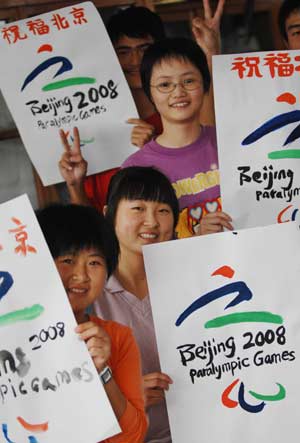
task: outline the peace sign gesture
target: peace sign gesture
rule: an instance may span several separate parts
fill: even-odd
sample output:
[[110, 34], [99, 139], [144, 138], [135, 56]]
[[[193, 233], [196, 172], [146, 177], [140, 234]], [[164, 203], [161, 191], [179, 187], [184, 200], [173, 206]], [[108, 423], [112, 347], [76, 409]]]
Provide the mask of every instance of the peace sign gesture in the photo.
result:
[[67, 139], [65, 132], [61, 129], [59, 132], [64, 151], [59, 164], [60, 173], [65, 180], [68, 186], [72, 186], [81, 185], [85, 176], [87, 172], [87, 164], [86, 160], [82, 156], [80, 145], [80, 138], [78, 128], [74, 126], [73, 133], [73, 146], [70, 145]]
[[203, 50], [207, 57], [220, 53], [221, 46], [220, 29], [220, 23], [223, 11], [225, 0], [218, 0], [218, 5], [213, 16], [212, 11], [210, 5], [209, 0], [203, 0], [204, 18], [197, 17], [193, 19], [192, 24], [192, 29], [195, 39], [197, 43]]

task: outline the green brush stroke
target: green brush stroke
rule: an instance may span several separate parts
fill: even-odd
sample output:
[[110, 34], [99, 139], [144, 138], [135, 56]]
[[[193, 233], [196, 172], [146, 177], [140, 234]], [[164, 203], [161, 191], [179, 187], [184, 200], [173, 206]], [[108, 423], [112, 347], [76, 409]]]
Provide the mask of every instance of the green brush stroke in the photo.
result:
[[0, 326], [4, 326], [16, 323], [21, 321], [32, 320], [40, 316], [44, 311], [44, 307], [38, 304], [36, 304], [29, 308], [26, 308], [8, 313], [4, 315], [0, 316]]
[[208, 321], [204, 324], [205, 328], [214, 328], [221, 327], [226, 325], [239, 323], [246, 322], [259, 322], [270, 323], [283, 324], [283, 318], [279, 315], [273, 314], [269, 312], [261, 311], [253, 312], [247, 312], [235, 313], [224, 316], [221, 316]]
[[92, 143], [95, 141], [95, 138], [92, 138], [88, 140], [81, 140], [82, 145], [83, 144], [87, 144]]
[[249, 391], [250, 394], [254, 397], [259, 400], [270, 401], [278, 401], [283, 400], [286, 396], [286, 391], [284, 387], [279, 383], [276, 383], [278, 387], [279, 385], [279, 391], [277, 394], [273, 395], [264, 395], [256, 393], [252, 391]]
[[68, 79], [52, 83], [50, 83], [46, 85], [41, 89], [44, 91], [49, 91], [62, 88], [76, 85], [87, 84], [92, 84], [96, 82], [96, 78], [86, 77], [76, 77]]
[[269, 153], [268, 156], [269, 159], [275, 159], [273, 160], [288, 158], [300, 158], [300, 149], [292, 149], [288, 150], [274, 151]]

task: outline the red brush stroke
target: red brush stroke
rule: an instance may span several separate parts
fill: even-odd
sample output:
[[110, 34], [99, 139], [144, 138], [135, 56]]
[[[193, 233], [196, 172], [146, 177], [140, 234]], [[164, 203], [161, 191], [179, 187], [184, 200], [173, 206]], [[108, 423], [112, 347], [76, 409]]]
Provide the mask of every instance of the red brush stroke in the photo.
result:
[[236, 386], [239, 381], [239, 379], [237, 379], [231, 383], [224, 391], [222, 394], [222, 401], [223, 405], [229, 408], [234, 408], [238, 406], [238, 402], [233, 400], [229, 398], [229, 396], [234, 387]]
[[45, 45], [40, 46], [37, 52], [37, 53], [46, 52], [51, 52], [53, 51], [53, 47], [52, 46], [48, 44], [43, 44]]
[[48, 430], [48, 422], [43, 423], [39, 424], [31, 424], [27, 422], [21, 417], [17, 417], [17, 419], [19, 422], [26, 430], [34, 432], [44, 432]]
[[277, 223], [285, 223], [289, 221], [290, 220], [286, 220], [284, 221], [283, 222], [282, 217], [286, 211], [287, 211], [293, 206], [291, 205], [288, 206], [281, 211], [280, 212], [277, 217]]
[[296, 102], [296, 97], [292, 94], [288, 92], [286, 93], [284, 93], [278, 96], [276, 100], [278, 102], [285, 102], [291, 105], [294, 105]]
[[210, 275], [214, 276], [217, 275], [221, 275], [228, 278], [232, 278], [234, 275], [235, 271], [230, 267], [226, 265], [224, 265], [216, 270]]

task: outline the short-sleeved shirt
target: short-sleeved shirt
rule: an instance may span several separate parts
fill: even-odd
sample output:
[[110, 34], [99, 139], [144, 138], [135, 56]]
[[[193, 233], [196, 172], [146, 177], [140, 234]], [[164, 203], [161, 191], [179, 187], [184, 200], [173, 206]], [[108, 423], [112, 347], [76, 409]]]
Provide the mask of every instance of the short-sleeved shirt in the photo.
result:
[[140, 150], [128, 157], [122, 165], [122, 167], [135, 166], [154, 166], [166, 175], [170, 180], [175, 190], [179, 202], [180, 210], [179, 222], [176, 229], [179, 238], [192, 236], [195, 232], [203, 216], [210, 212], [215, 212], [221, 209], [218, 160], [215, 128], [206, 126], [203, 126], [199, 137], [192, 144], [178, 148], [171, 148], [160, 145], [154, 139], [149, 142]]
[[[105, 319], [111, 319], [131, 328], [140, 350], [142, 363], [142, 373], [146, 374], [154, 372], [161, 371], [160, 366], [155, 334], [152, 313], [149, 296], [141, 300], [129, 292], [124, 289], [113, 274], [109, 279], [103, 293], [94, 304], [94, 309], [97, 315]], [[146, 443], [171, 443], [171, 439], [166, 405], [165, 401], [157, 405], [151, 406], [146, 410], [149, 418], [149, 428], [145, 440]]]

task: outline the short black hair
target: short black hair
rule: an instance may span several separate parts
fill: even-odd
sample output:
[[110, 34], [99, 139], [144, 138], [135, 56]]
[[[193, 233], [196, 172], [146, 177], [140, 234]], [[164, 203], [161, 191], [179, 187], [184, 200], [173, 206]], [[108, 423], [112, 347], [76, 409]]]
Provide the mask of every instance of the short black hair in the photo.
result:
[[287, 42], [288, 38], [286, 30], [286, 21], [289, 16], [294, 12], [299, 11], [300, 13], [300, 0], [284, 0], [279, 10], [278, 19], [278, 23], [280, 32], [283, 38], [284, 38]]
[[154, 41], [162, 39], [165, 35], [162, 21], [158, 15], [145, 7], [131, 6], [125, 9], [122, 9], [112, 16], [108, 22], [106, 27], [112, 43], [115, 44], [121, 37], [126, 36], [132, 38], [144, 38], [148, 36], [152, 37]]
[[177, 224], [179, 215], [179, 207], [176, 195], [172, 185], [168, 178], [160, 171], [153, 167], [131, 166], [119, 170], [111, 179], [108, 190], [107, 199], [107, 210], [106, 215], [114, 225], [118, 206], [120, 201], [123, 199], [128, 200], [138, 200], [153, 201], [168, 204], [171, 208], [174, 219], [174, 230]]
[[203, 85], [205, 93], [209, 90], [210, 82], [210, 75], [206, 57], [202, 50], [193, 40], [185, 38], [167, 38], [153, 44], [145, 51], [141, 65], [141, 75], [142, 85], [145, 93], [152, 102], [150, 85], [152, 73], [154, 66], [159, 64], [164, 60], [169, 60], [176, 59], [188, 61], [194, 65], [201, 73], [203, 80]]
[[113, 227], [109, 221], [93, 207], [70, 204], [66, 205], [60, 204], [53, 204], [35, 212], [41, 228], [51, 253], [54, 259], [65, 254], [75, 254], [84, 249], [95, 248], [102, 254], [106, 262], [108, 277], [112, 274], [118, 264], [119, 246]]

